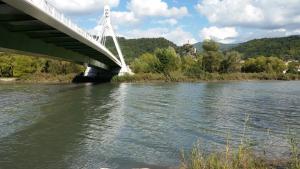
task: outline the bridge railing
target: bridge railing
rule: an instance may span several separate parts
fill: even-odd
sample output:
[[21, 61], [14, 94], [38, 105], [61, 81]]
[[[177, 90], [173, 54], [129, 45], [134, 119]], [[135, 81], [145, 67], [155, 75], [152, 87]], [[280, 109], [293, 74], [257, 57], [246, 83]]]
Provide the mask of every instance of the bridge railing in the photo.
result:
[[28, 2], [30, 2], [29, 3], [43, 11], [54, 18], [55, 19], [68, 27], [72, 30], [79, 34], [85, 38], [92, 42], [98, 46], [112, 57], [116, 62], [120, 64], [120, 61], [117, 59], [115, 57], [108, 49], [95, 39], [97, 38], [95, 37], [78, 26], [72, 22], [70, 18], [65, 17], [65, 15], [60, 12], [46, 0], [23, 0]]
[[88, 39], [92, 41], [96, 41], [91, 34], [85, 31], [72, 22], [69, 18], [65, 17], [65, 15], [60, 12], [53, 6], [45, 0], [25, 0], [28, 2], [42, 10], [53, 17], [57, 20], [59, 21], [70, 28], [74, 31], [78, 33]]

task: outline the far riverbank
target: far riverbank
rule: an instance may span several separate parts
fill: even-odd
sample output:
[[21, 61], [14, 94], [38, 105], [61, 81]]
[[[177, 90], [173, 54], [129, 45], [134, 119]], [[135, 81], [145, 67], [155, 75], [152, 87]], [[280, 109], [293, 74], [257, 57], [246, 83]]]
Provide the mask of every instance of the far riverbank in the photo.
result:
[[0, 77], [0, 84], [9, 84], [13, 83], [24, 84], [68, 84], [72, 83], [77, 74], [73, 73], [63, 75], [59, 75], [43, 73], [35, 73], [35, 74], [23, 76], [21, 77]]
[[192, 77], [186, 76], [180, 73], [171, 73], [171, 74], [167, 76], [163, 74], [155, 73], [139, 73], [139, 74], [120, 76], [115, 76], [112, 80], [112, 82], [118, 82], [116, 83], [125, 82], [178, 82], [205, 82], [210, 81], [208, 82], [215, 81], [239, 81], [260, 80], [282, 80], [286, 81], [295, 80], [300, 80], [300, 74], [279, 74], [257, 73], [233, 73], [227, 74], [211, 73], [207, 73], [201, 74], [198, 76], [194, 76]]
[[[130, 83], [136, 83], [141, 82], [139, 83], [156, 82], [207, 82], [230, 81], [239, 81], [262, 80], [278, 80], [287, 81], [296, 80], [300, 80], [300, 74], [279, 74], [257, 73], [233, 73], [229, 74], [209, 73], [202, 74], [196, 77], [192, 77], [186, 76], [180, 73], [172, 73], [168, 76], [163, 74], [155, 73], [139, 73], [139, 74], [120, 76], [116, 76], [112, 78], [111, 83], [124, 83], [122, 82]], [[20, 77], [4, 78], [0, 78], [0, 84], [22, 83], [27, 84], [68, 84], [73, 83], [74, 78], [79, 74], [73, 74], [59, 75], [43, 73], [37, 73], [35, 74]]]

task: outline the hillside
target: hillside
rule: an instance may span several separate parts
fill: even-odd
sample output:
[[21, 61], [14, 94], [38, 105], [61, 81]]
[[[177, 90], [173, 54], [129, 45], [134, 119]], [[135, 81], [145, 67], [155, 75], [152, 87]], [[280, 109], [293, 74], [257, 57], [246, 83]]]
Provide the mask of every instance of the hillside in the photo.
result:
[[[136, 58], [142, 54], [148, 52], [152, 52], [157, 48], [166, 48], [171, 46], [172, 47], [177, 48], [177, 46], [172, 42], [164, 38], [147, 38], [135, 39], [131, 39], [119, 38], [118, 40], [122, 49], [123, 54], [127, 62], [131, 62], [134, 58]], [[114, 47], [112, 39], [108, 39], [106, 43], [108, 44], [106, 45], [112, 52], [116, 54], [116, 50]]]
[[239, 52], [244, 54], [244, 57], [247, 58], [256, 56], [260, 55], [267, 56], [273, 56], [281, 58], [286, 60], [289, 59], [295, 59], [300, 60], [300, 36], [288, 36], [290, 37], [272, 38], [257, 39], [242, 43], [238, 46], [231, 49]]
[[[218, 43], [220, 47], [221, 51], [226, 51], [231, 49], [239, 45], [240, 44], [228, 44]], [[203, 46], [203, 42], [199, 42], [193, 45], [197, 50], [198, 52], [202, 52], [203, 51], [202, 44]]]

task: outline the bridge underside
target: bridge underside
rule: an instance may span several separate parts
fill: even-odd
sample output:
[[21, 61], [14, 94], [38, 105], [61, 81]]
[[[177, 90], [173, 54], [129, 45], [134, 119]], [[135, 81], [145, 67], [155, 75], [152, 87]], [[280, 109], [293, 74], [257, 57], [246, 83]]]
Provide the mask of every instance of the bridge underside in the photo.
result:
[[37, 19], [30, 16], [8, 5], [0, 0], [0, 51], [12, 51], [20, 53], [29, 54], [35, 56], [53, 57], [59, 59], [74, 62], [80, 64], [87, 64], [92, 67], [113, 72], [114, 72], [120, 68], [117, 64], [100, 52], [91, 47], [60, 31], [42, 22]]

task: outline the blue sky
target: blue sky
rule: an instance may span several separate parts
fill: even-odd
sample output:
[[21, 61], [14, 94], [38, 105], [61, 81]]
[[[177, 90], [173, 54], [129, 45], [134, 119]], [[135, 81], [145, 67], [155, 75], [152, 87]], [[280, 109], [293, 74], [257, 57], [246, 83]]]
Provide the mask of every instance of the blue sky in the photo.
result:
[[128, 38], [155, 37], [164, 37], [179, 45], [189, 42], [192, 43], [208, 39], [212, 39], [224, 43], [238, 43], [257, 38], [287, 36], [289, 35], [300, 34], [300, 0], [204, 0], [47, 0], [71, 18], [75, 23], [89, 31], [95, 33], [100, 27], [96, 25], [102, 15], [104, 5], [110, 5], [112, 9], [112, 20], [114, 28], [118, 35]]

